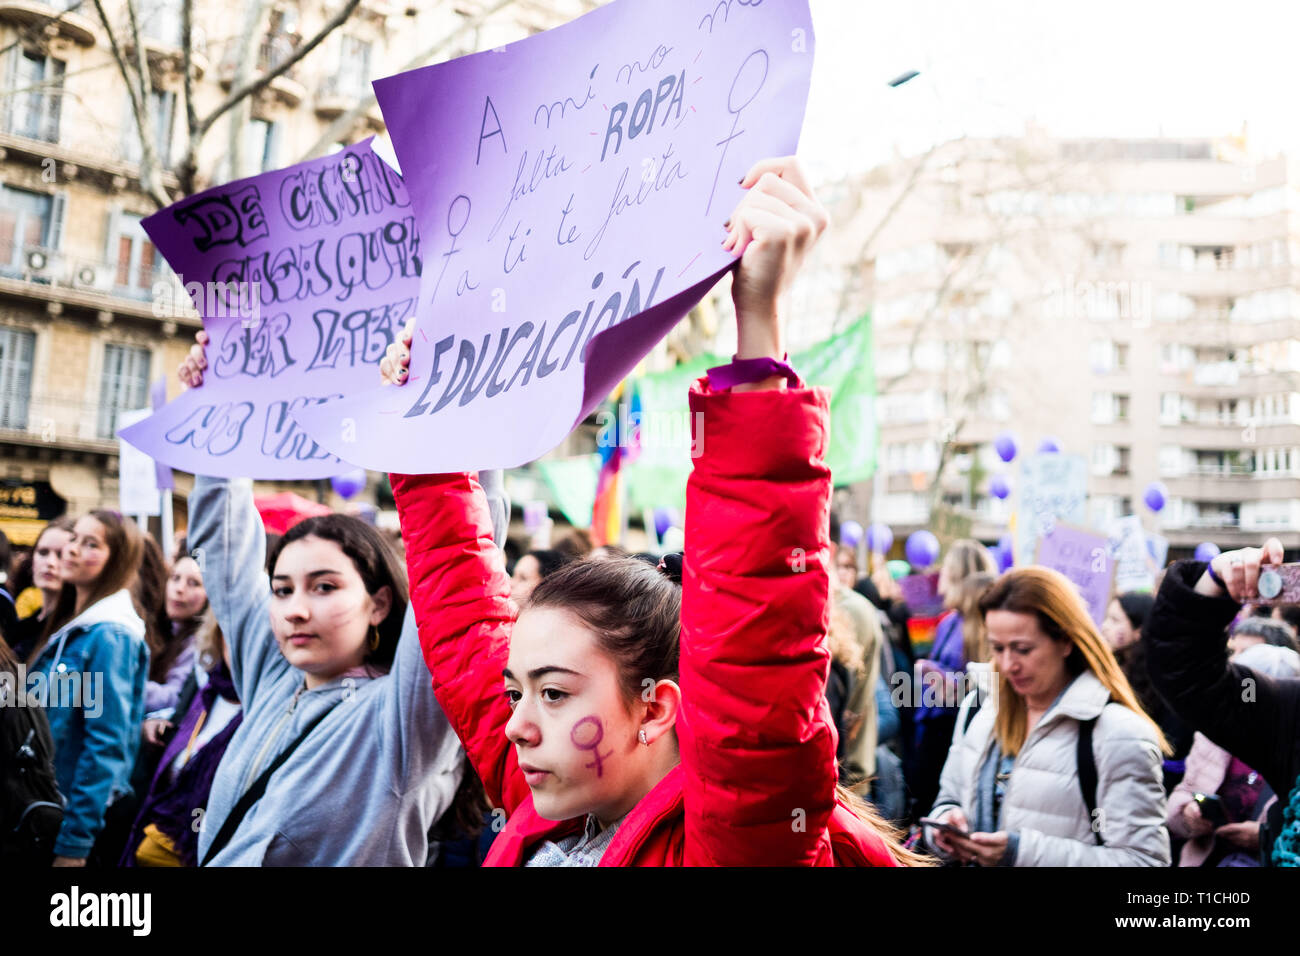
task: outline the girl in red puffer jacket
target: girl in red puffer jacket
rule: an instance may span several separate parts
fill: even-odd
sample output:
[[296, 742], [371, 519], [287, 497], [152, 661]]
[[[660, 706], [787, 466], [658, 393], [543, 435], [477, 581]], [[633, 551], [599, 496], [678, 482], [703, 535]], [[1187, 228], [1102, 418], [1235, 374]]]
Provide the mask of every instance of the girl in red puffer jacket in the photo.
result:
[[[893, 865], [920, 862], [866, 806], [836, 788], [836, 735], [824, 694], [828, 671], [829, 541], [828, 399], [825, 391], [806, 387], [782, 361], [785, 351], [776, 302], [828, 220], [793, 157], [758, 163], [742, 182], [749, 191], [731, 217], [726, 247], [741, 258], [733, 283], [738, 329], [737, 361], [698, 381], [689, 397], [700, 455], [687, 489], [685, 562], [655, 568], [634, 559], [591, 559], [567, 566], [544, 579], [521, 609], [513, 605], [501, 555], [493, 544], [487, 501], [476, 477], [465, 474], [392, 477], [424, 653], [439, 700], [506, 823], [486, 861], [488, 865]], [[405, 382], [410, 330], [381, 363], [386, 383]]]

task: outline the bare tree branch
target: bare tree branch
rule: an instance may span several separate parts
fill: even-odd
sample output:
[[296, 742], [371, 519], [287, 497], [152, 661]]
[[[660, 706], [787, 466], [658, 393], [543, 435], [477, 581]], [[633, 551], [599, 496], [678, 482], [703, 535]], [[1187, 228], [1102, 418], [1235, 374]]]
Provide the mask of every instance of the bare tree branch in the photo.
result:
[[281, 76], [300, 61], [317, 46], [335, 29], [344, 23], [359, 4], [361, 0], [345, 0], [344, 4], [336, 14], [309, 40], [298, 47], [293, 54], [277, 66], [269, 69], [257, 79], [234, 91], [225, 100], [200, 122], [201, 133], [206, 133], [218, 119], [227, 111], [245, 98], [252, 96], [264, 89], [275, 79]]
[[[349, 133], [359, 118], [378, 101], [372, 90], [354, 106], [339, 116], [318, 140], [298, 161], [303, 161], [324, 155], [331, 145]], [[439, 40], [400, 68], [399, 73], [424, 66], [435, 56], [451, 45], [467, 32], [476, 30], [490, 17], [516, 1], [514, 0], [499, 0], [493, 6], [470, 19], [465, 20], [459, 27]]]
[[148, 130], [147, 90], [152, 86], [134, 12], [133, 0], [127, 0], [132, 41], [137, 55], [135, 68], [138, 73], [138, 83], [133, 81], [127, 59], [117, 40], [101, 0], [94, 0], [95, 7], [109, 40], [112, 53], [127, 88], [137, 129], [142, 144], [141, 186], [160, 209], [172, 202], [162, 185], [160, 172], [153, 142]]

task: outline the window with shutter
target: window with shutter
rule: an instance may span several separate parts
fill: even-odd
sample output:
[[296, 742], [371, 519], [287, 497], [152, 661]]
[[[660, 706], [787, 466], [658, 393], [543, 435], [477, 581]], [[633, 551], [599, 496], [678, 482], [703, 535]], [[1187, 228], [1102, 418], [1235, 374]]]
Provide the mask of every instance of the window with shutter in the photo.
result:
[[0, 429], [26, 430], [28, 423], [28, 413], [35, 342], [35, 333], [0, 326]]
[[97, 429], [98, 438], [111, 439], [115, 436], [120, 411], [142, 408], [148, 406], [148, 390], [151, 355], [149, 351], [142, 348], [109, 344], [105, 346], [105, 350]]

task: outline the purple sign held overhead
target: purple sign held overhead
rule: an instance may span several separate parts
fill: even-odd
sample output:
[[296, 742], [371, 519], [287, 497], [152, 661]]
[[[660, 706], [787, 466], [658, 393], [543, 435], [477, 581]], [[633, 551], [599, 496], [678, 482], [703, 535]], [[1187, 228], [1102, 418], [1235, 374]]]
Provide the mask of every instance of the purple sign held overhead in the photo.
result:
[[[368, 468], [413, 473], [519, 466], [542, 455], [560, 442], [693, 306], [735, 261], [722, 247], [725, 221], [743, 194], [738, 181], [757, 160], [796, 152], [813, 60], [813, 29], [807, 1], [617, 0], [569, 24], [504, 47], [380, 80], [374, 85], [412, 198], [427, 259], [408, 383], [295, 413], [300, 423], [324, 446]], [[344, 419], [367, 422], [350, 443], [341, 436]]]
[[1058, 571], [1066, 576], [1076, 587], [1087, 606], [1089, 614], [1095, 624], [1100, 627], [1105, 617], [1113, 585], [1115, 565], [1105, 536], [1057, 522], [1051, 532], [1039, 539], [1036, 560], [1038, 565]]
[[[376, 381], [378, 361], [413, 313], [419, 291], [420, 247], [410, 200], [400, 176], [375, 154], [369, 139], [333, 155], [210, 189], [150, 216], [142, 225], [185, 285], [210, 337], [203, 386], [185, 392], [144, 421], [122, 430], [119, 435], [160, 462], [197, 474], [268, 479], [321, 479], [347, 470], [349, 466], [306, 434], [292, 416], [296, 409], [353, 394]], [[357, 424], [338, 422], [343, 442]]]

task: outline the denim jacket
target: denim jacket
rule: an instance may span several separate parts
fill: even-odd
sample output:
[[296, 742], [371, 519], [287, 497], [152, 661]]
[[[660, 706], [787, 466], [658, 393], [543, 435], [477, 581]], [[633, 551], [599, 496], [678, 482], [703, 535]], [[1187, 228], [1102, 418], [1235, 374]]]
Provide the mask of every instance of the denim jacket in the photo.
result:
[[149, 658], [144, 625], [136, 613], [128, 590], [124, 589], [95, 603], [53, 635], [28, 672], [27, 692], [44, 702], [55, 747], [54, 767], [59, 788], [67, 802], [62, 827], [53, 849], [57, 856], [87, 858], [103, 826], [106, 809], [121, 796], [130, 792], [129, 781], [139, 747]]

